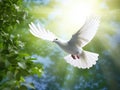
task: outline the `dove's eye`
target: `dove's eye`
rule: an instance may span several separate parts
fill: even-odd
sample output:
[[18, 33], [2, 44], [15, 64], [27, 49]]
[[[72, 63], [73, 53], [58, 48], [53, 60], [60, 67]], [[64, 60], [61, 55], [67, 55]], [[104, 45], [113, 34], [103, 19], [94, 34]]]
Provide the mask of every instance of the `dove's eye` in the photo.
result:
[[57, 38], [54, 40], [59, 40]]

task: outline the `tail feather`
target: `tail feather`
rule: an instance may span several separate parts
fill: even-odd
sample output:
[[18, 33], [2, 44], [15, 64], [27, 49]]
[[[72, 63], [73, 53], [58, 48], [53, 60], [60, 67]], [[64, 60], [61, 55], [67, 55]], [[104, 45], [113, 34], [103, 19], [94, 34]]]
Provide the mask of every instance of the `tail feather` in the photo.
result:
[[88, 69], [94, 65], [95, 65], [97, 60], [98, 60], [98, 56], [100, 56], [96, 53], [85, 51], [83, 51], [80, 55], [80, 59], [74, 59], [70, 56], [72, 55], [68, 55], [65, 57], [64, 58], [66, 61], [68, 63], [74, 66], [74, 67], [83, 68], [83, 69], [88, 68]]

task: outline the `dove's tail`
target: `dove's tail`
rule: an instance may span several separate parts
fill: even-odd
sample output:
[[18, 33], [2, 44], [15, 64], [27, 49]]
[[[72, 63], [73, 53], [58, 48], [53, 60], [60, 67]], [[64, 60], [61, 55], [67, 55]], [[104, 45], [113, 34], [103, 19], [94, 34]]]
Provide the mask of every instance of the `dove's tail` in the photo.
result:
[[98, 56], [100, 56], [96, 53], [85, 51], [83, 50], [81, 54], [79, 56], [79, 60], [78, 58], [74, 59], [70, 56], [72, 55], [69, 55], [63, 58], [68, 62], [66, 63], [68, 63], [76, 67], [86, 69], [84, 68], [88, 68], [88, 69], [94, 65], [95, 65], [97, 60], [98, 60]]

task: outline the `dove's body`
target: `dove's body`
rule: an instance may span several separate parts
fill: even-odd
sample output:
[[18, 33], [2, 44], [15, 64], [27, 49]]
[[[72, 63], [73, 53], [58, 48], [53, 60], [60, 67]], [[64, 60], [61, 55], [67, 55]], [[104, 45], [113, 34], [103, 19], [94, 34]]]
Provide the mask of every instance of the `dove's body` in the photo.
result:
[[58, 40], [54, 40], [54, 42], [60, 46], [64, 51], [72, 55], [78, 55], [82, 52], [82, 48], [79, 47], [73, 44], [71, 44], [67, 42], [63, 42], [59, 40], [58, 42]]
[[35, 36], [42, 39], [54, 42], [60, 46], [65, 52], [69, 53], [69, 55], [65, 56], [64, 59], [70, 64], [76, 67], [81, 68], [89, 68], [96, 64], [96, 62], [98, 59], [98, 54], [86, 51], [85, 51], [81, 48], [83, 47], [90, 42], [95, 35], [96, 32], [100, 21], [98, 20], [101, 18], [97, 17], [91, 17], [87, 19], [85, 23], [72, 37], [69, 41], [64, 42], [58, 39], [57, 38], [54, 34], [48, 31], [46, 31], [39, 23], [37, 26], [32, 23], [28, 26], [30, 26], [30, 32]]

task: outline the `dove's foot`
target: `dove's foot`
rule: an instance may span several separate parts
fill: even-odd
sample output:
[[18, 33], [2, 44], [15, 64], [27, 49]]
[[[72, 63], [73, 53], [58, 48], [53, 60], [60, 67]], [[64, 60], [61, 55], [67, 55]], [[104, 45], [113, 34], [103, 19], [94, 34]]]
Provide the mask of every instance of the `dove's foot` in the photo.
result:
[[78, 55], [76, 55], [79, 60], [80, 58], [80, 56]]
[[74, 59], [80, 59], [80, 56], [78, 55], [72, 55], [70, 56]]
[[74, 55], [72, 55], [70, 56], [74, 59], [76, 59]]

